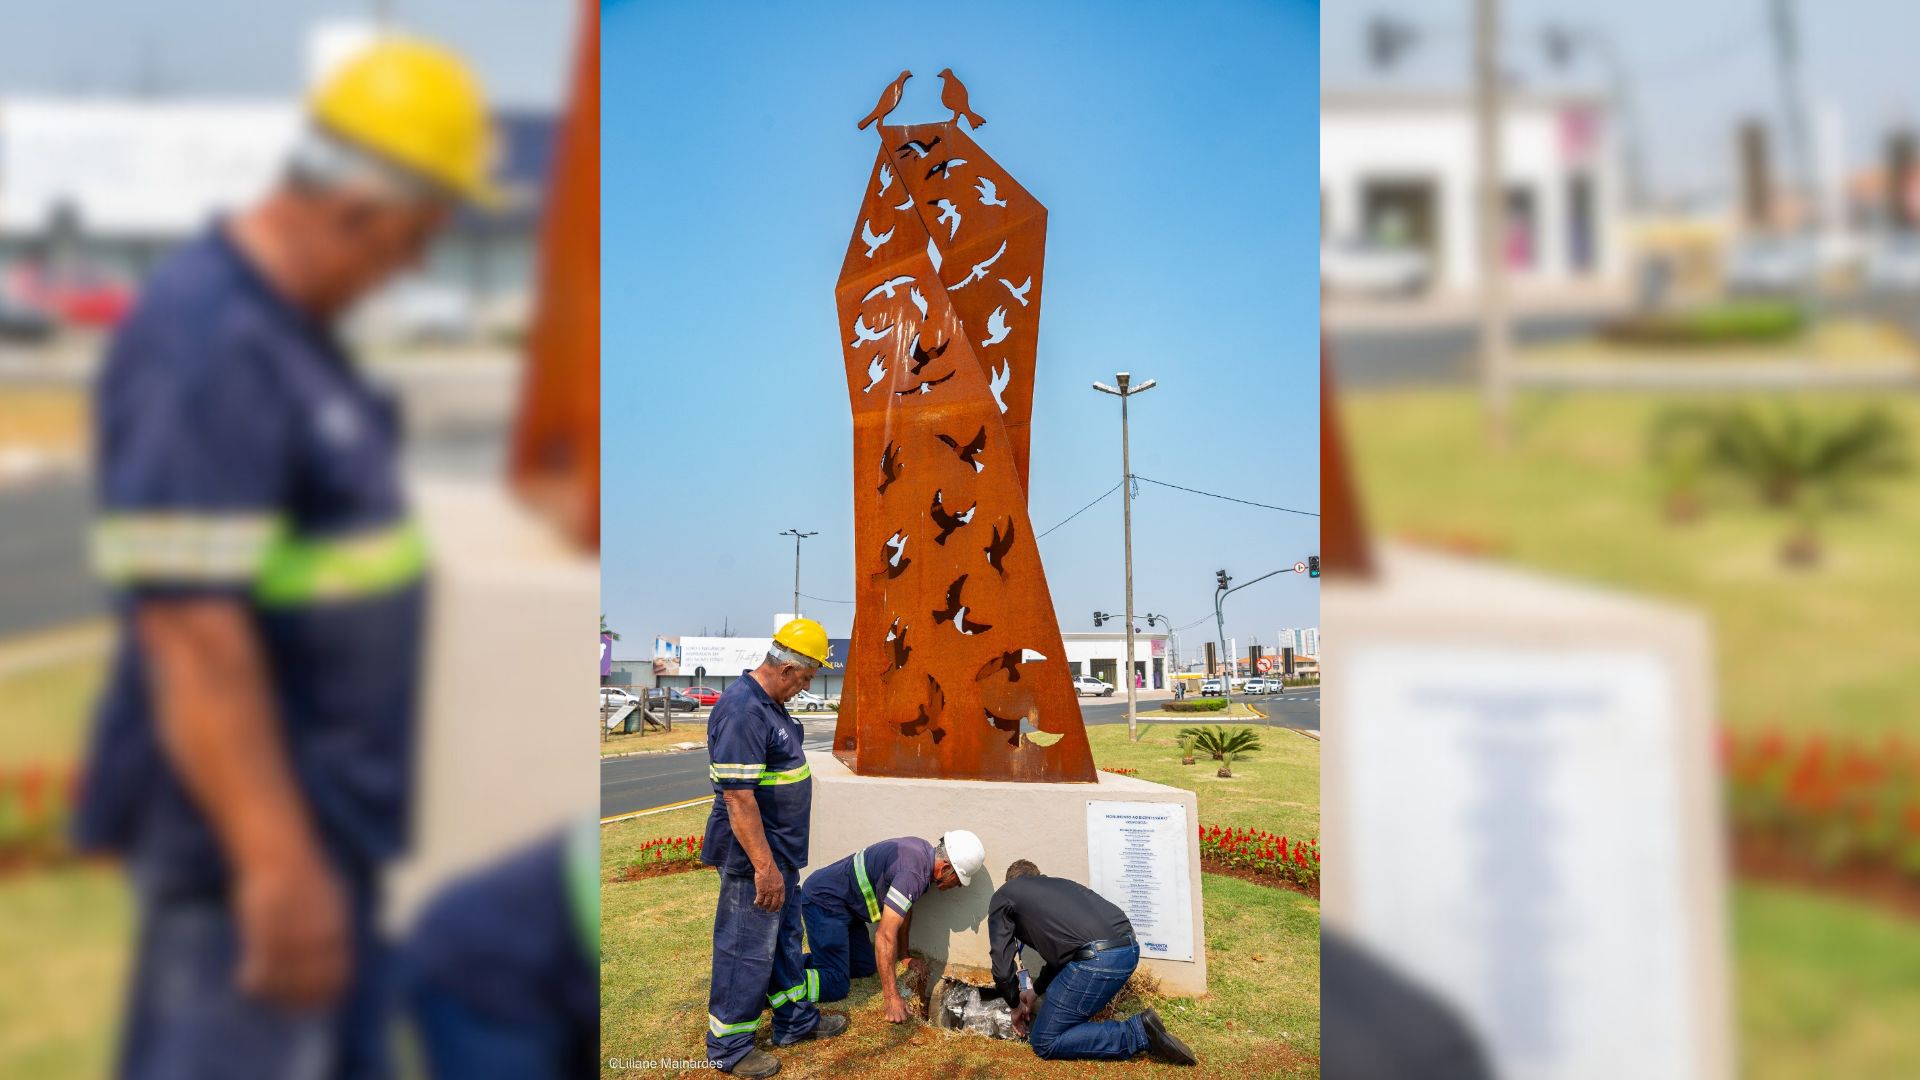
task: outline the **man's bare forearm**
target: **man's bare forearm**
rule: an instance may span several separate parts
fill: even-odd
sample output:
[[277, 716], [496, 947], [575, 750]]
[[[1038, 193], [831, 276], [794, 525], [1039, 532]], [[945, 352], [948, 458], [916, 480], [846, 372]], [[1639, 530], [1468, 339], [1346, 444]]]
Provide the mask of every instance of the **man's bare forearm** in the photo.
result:
[[237, 601], [192, 599], [143, 602], [136, 616], [136, 632], [151, 673], [161, 741], [167, 757], [206, 816], [229, 857], [242, 867], [312, 849], [313, 828], [306, 802], [294, 780], [283, 735], [279, 729], [264, 654], [247, 611]]
[[758, 870], [772, 868], [772, 858], [754, 791], [747, 789], [728, 789], [723, 792], [733, 834], [747, 854], [752, 865]]

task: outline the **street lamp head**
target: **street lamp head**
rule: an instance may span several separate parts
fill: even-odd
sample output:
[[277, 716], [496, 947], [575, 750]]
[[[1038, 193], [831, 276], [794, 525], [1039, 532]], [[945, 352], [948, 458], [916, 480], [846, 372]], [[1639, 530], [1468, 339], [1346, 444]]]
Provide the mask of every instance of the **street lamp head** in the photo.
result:
[[1150, 389], [1157, 385], [1157, 380], [1150, 378], [1131, 389], [1130, 393], [1139, 393]]
[[1120, 372], [1116, 374], [1116, 380], [1119, 386], [1123, 391], [1128, 387], [1130, 379], [1130, 373], [1126, 372]]
[[1096, 381], [1091, 384], [1094, 389], [1105, 393], [1118, 395], [1123, 392], [1098, 381]]

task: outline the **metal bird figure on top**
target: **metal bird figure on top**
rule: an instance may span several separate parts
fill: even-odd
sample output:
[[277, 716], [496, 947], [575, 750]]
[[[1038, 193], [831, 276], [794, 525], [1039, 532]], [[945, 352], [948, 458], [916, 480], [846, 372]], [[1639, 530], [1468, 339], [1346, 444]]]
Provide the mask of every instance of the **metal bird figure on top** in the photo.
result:
[[881, 143], [835, 290], [854, 427], [856, 614], [833, 752], [858, 774], [1042, 782], [1094, 782], [1096, 776], [1026, 504], [1030, 426], [1047, 211], [961, 129], [983, 125], [958, 77], [944, 69], [942, 100], [954, 117], [938, 124], [887, 125], [912, 73], [903, 70], [858, 127], [877, 126]]

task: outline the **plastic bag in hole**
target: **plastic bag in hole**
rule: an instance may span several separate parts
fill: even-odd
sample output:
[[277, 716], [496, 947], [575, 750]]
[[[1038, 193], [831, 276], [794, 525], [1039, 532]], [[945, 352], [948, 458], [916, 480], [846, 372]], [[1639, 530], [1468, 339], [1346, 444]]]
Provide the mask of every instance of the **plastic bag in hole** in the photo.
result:
[[1008, 1040], [1019, 1038], [1013, 1030], [1011, 1007], [996, 994], [968, 984], [944, 979], [943, 984], [936, 996], [941, 1004], [936, 1026], [946, 1029], [967, 1030], [993, 1039]]

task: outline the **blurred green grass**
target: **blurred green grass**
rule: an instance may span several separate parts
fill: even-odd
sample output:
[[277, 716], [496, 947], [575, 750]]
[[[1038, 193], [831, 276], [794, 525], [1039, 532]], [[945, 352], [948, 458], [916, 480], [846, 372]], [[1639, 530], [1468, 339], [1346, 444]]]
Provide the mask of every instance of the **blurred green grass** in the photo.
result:
[[[1865, 504], [1823, 515], [1824, 563], [1809, 570], [1789, 570], [1776, 556], [1791, 519], [1733, 495], [1712, 498], [1699, 522], [1677, 527], [1662, 517], [1662, 482], [1645, 449], [1653, 417], [1670, 405], [1730, 400], [1724, 396], [1529, 392], [1516, 399], [1516, 449], [1503, 455], [1490, 449], [1482, 435], [1478, 398], [1470, 389], [1345, 394], [1343, 416], [1371, 529], [1378, 535], [1471, 551], [1579, 580], [1692, 604], [1710, 616], [1715, 637], [1721, 717], [1729, 726], [1869, 735], [1914, 726], [1920, 698], [1920, 567], [1920, 471], [1873, 484]], [[1888, 409], [1912, 439], [1920, 436], [1920, 400], [1904, 396], [1832, 392], [1796, 395], [1793, 404], [1811, 415], [1851, 415], [1868, 406]]]

